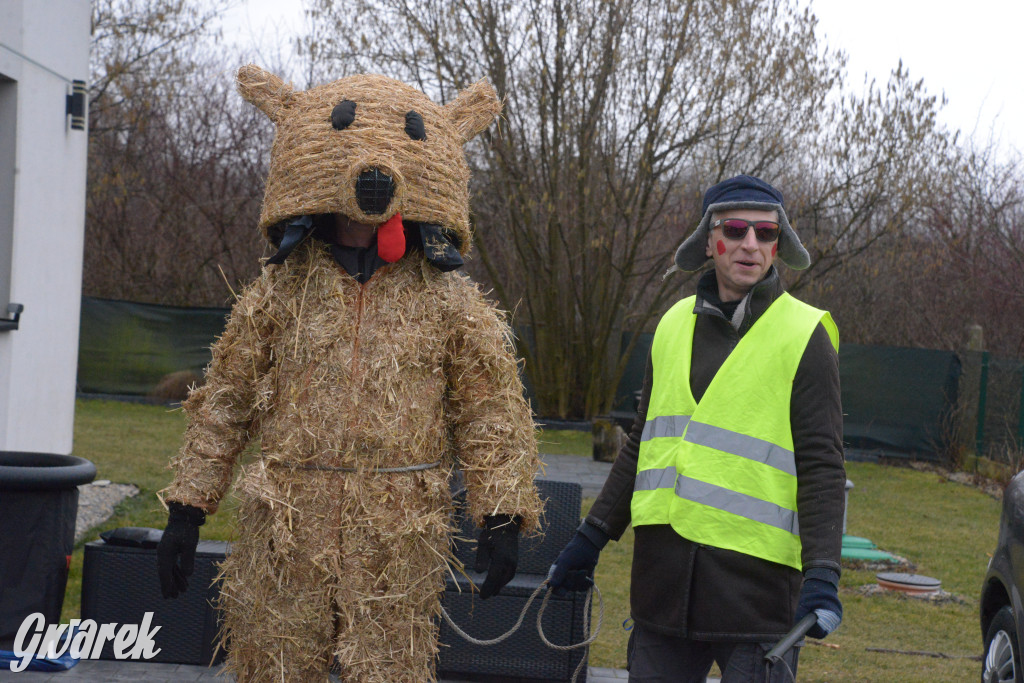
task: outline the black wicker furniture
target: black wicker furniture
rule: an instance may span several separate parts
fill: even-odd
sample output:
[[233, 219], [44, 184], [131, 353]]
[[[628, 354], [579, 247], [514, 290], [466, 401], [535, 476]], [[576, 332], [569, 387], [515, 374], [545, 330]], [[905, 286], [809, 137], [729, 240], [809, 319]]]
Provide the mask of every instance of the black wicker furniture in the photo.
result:
[[[580, 523], [582, 488], [578, 483], [538, 480], [537, 485], [545, 505], [542, 537], [522, 537], [517, 574], [499, 595], [482, 602], [470, 586], [470, 579], [478, 588], [483, 582], [485, 574], [471, 571], [475, 560], [477, 531], [461, 512], [461, 491], [456, 497], [457, 520], [461, 530], [456, 541], [456, 555], [467, 568], [466, 576], [455, 571], [455, 579], [450, 576], [441, 602], [455, 623], [472, 636], [481, 640], [493, 639], [509, 630], [516, 622], [528, 598], [546, 577], [548, 569]], [[541, 604], [543, 593], [532, 604], [520, 629], [508, 639], [495, 645], [481, 646], [467, 642], [442, 620], [440, 634], [439, 677], [493, 683], [529, 683], [569, 681], [585, 650], [560, 651], [549, 648], [541, 640], [536, 627], [536, 616]], [[544, 613], [543, 626], [548, 640], [561, 646], [584, 641], [584, 594], [570, 593], [562, 598], [551, 595]], [[585, 665], [577, 680], [583, 683], [587, 677]]]
[[[215, 648], [219, 624], [213, 604], [219, 594], [219, 585], [213, 581], [218, 571], [217, 564], [223, 560], [229, 550], [229, 543], [217, 541], [200, 541], [197, 548], [194, 573], [189, 579], [190, 589], [173, 601], [162, 598], [158, 577], [155, 543], [161, 534], [160, 530], [151, 530], [150, 540], [137, 547], [93, 540], [85, 545], [82, 575], [81, 613], [83, 619], [92, 619], [98, 624], [142, 624], [146, 612], [152, 612], [151, 625], [161, 627], [154, 639], [161, 651], [150, 661], [157, 662], [203, 665], [220, 662], [224, 653]], [[109, 641], [103, 648], [101, 659], [115, 659], [112, 645]]]

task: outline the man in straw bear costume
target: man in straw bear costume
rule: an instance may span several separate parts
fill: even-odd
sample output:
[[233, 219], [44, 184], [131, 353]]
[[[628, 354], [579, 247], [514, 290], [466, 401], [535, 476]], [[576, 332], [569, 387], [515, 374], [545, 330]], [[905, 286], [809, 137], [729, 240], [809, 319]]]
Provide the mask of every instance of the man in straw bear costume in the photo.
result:
[[450, 554], [450, 476], [456, 465], [464, 474], [470, 514], [482, 530], [476, 570], [487, 571], [480, 597], [494, 595], [515, 573], [518, 532], [536, 528], [542, 507], [533, 480], [539, 465], [531, 414], [523, 394], [506, 322], [469, 279], [455, 272], [470, 245], [468, 166], [461, 146], [492, 123], [502, 107], [491, 86], [480, 81], [442, 107], [416, 89], [382, 76], [351, 76], [301, 93], [254, 65], [239, 70], [238, 90], [277, 125], [259, 227], [276, 249], [260, 277], [239, 295], [201, 386], [183, 404], [190, 420], [180, 454], [172, 462], [176, 478], [161, 494], [171, 513], [158, 553], [162, 588], [168, 598], [186, 589], [201, 523], [217, 508], [231, 481], [236, 458], [251, 440], [259, 440], [259, 453], [240, 469], [237, 540], [222, 568], [221, 607], [228, 641], [228, 665], [241, 681], [319, 681], [336, 659], [342, 681], [422, 683], [433, 679], [440, 595]]

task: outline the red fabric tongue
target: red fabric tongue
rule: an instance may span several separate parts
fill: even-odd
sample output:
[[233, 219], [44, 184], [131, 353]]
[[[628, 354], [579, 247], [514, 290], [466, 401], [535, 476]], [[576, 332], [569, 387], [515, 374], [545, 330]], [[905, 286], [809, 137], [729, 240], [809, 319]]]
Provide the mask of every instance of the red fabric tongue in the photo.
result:
[[393, 263], [399, 260], [405, 254], [406, 242], [402, 219], [400, 213], [395, 213], [389, 220], [379, 226], [377, 232], [377, 247], [378, 255], [386, 262]]

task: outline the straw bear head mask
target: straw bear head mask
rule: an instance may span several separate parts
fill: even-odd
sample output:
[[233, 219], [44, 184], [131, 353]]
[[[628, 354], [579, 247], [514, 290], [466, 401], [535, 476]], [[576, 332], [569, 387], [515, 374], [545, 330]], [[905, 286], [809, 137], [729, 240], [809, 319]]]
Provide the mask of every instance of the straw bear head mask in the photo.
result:
[[501, 104], [492, 87], [482, 80], [463, 91], [449, 105], [438, 105], [418, 89], [379, 75], [355, 75], [304, 91], [296, 91], [278, 77], [252, 65], [241, 67], [237, 76], [239, 91], [245, 99], [259, 108], [277, 125], [259, 226], [265, 232], [289, 219], [312, 214], [341, 213], [358, 222], [380, 225], [399, 212], [404, 221], [434, 224], [453, 236], [460, 252], [465, 253], [470, 246], [468, 168], [462, 145], [487, 128], [500, 112]]

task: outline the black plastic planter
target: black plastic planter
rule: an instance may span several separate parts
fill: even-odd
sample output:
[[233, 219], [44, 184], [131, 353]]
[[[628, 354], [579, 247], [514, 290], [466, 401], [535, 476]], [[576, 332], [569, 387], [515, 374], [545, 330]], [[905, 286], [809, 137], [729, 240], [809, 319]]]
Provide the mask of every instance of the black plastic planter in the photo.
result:
[[96, 474], [96, 467], [87, 460], [74, 456], [39, 453], [0, 451], [0, 649], [10, 650], [19, 627], [27, 616], [40, 611], [48, 624], [59, 622], [73, 546], [78, 499], [78, 486], [92, 481]]

